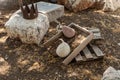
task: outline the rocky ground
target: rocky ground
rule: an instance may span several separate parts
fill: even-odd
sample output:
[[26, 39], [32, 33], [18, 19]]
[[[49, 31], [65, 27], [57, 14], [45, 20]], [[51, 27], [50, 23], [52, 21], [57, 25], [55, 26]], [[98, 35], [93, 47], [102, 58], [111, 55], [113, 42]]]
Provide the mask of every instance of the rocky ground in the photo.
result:
[[[46, 50], [44, 50], [36, 45], [32, 44], [31, 45], [22, 43], [19, 39], [12, 39], [8, 37], [4, 26], [5, 22], [9, 19], [10, 15], [15, 11], [1, 11], [0, 20], [0, 80], [100, 80], [102, 77], [103, 72], [110, 66], [112, 66], [117, 69], [120, 69], [120, 46], [117, 44], [120, 43], [120, 9], [116, 10], [118, 11], [112, 12], [107, 12], [105, 13], [101, 11], [91, 10], [86, 10], [78, 13], [74, 13], [67, 11], [66, 10], [64, 17], [58, 20], [63, 24], [69, 25], [72, 22], [76, 23], [82, 26], [88, 27], [99, 28], [101, 31], [103, 38], [104, 36], [104, 41], [99, 45], [98, 45], [105, 55], [104, 59], [92, 61], [81, 63], [74, 62], [74, 61], [68, 65], [67, 66], [62, 64], [63, 59], [53, 55], [54, 53], [53, 54]], [[51, 23], [51, 28], [48, 30], [52, 33], [45, 37], [50, 37], [54, 35], [54, 30], [56, 26], [55, 22]]]

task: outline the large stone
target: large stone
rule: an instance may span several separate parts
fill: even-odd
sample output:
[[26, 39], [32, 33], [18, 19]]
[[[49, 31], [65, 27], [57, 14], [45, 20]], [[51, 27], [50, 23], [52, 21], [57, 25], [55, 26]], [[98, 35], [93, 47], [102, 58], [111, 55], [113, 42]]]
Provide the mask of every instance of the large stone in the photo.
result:
[[103, 74], [103, 76], [102, 80], [120, 80], [120, 71], [119, 70], [115, 70], [113, 67], [109, 67]]
[[17, 11], [17, 12], [13, 14], [9, 20], [7, 21], [5, 25], [8, 35], [13, 38], [20, 38], [23, 43], [27, 43], [32, 44], [30, 43], [35, 43], [39, 45], [39, 44], [43, 38], [47, 31], [49, 27], [49, 21], [46, 15], [39, 13], [37, 18], [30, 20], [25, 19], [23, 18], [20, 10]]
[[49, 3], [45, 2], [39, 2], [37, 3], [38, 7], [38, 12], [42, 13], [46, 15], [47, 15], [48, 18], [50, 22], [54, 21], [64, 15], [64, 6], [56, 4]]
[[120, 9], [120, 0], [106, 0], [105, 3], [103, 10], [106, 11], [114, 11], [118, 9], [119, 7]]
[[105, 11], [114, 11], [119, 8], [120, 8], [120, 0], [58, 0], [58, 3], [61, 4], [65, 5], [65, 7], [69, 9], [74, 11], [75, 12], [76, 12], [90, 8], [101, 9]]
[[[58, 3], [61, 4], [65, 5], [65, 7], [67, 7], [69, 9], [74, 11], [75, 12], [76, 12], [87, 9], [88, 8], [95, 7], [96, 8], [100, 7], [98, 8], [103, 7], [104, 0], [58, 0]], [[97, 6], [96, 7], [96, 5], [97, 5]]]

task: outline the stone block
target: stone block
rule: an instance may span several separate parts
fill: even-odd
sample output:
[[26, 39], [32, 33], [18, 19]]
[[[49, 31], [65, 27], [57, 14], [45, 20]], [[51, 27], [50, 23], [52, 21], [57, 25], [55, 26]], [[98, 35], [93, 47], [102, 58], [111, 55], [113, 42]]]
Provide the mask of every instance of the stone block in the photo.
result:
[[49, 27], [49, 21], [47, 16], [43, 14], [39, 13], [37, 18], [30, 20], [25, 19], [23, 18], [20, 10], [18, 10], [18, 11], [14, 13], [11, 17], [6, 23], [5, 25], [8, 35], [13, 38], [20, 38], [23, 43], [27, 43], [32, 44], [30, 43], [35, 43], [39, 45], [39, 44], [43, 38], [47, 31]]
[[47, 16], [49, 20], [49, 22], [51, 22], [59, 18], [64, 15], [64, 6], [56, 4], [55, 4], [44, 2], [40, 1], [42, 2], [39, 2], [37, 3], [38, 7], [38, 12], [42, 13], [46, 15], [47, 15]]

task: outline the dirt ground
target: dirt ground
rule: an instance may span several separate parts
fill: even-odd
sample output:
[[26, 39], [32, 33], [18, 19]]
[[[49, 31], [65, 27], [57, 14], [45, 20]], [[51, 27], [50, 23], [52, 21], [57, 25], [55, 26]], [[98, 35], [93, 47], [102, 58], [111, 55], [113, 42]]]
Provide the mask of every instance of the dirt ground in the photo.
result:
[[[102, 77], [103, 72], [110, 66], [111, 66], [117, 69], [120, 69], [120, 46], [118, 46], [118, 43], [120, 43], [120, 9], [116, 10], [118, 11], [112, 12], [107, 12], [105, 13], [100, 11], [92, 10], [86, 10], [78, 13], [74, 13], [67, 11], [65, 11], [65, 13], [64, 17], [60, 18], [59, 21], [63, 24], [69, 25], [72, 22], [76, 23], [82, 26], [88, 27], [99, 28], [101, 31], [103, 38], [104, 36], [104, 41], [99, 45], [98, 45], [105, 55], [104, 59], [80, 63], [74, 61], [72, 62], [68, 65], [64, 65], [61, 63], [63, 59], [53, 55], [54, 53], [53, 54], [46, 50], [44, 50], [36, 45], [32, 44], [25, 44], [20, 41], [21, 40], [8, 38], [4, 25], [6, 21], [7, 21], [14, 11], [1, 11], [0, 20], [0, 80], [100, 80]], [[56, 26], [55, 22], [51, 23], [51, 29], [56, 27]], [[51, 37], [55, 34], [53, 30], [53, 33], [49, 34], [50, 35], [45, 37]]]

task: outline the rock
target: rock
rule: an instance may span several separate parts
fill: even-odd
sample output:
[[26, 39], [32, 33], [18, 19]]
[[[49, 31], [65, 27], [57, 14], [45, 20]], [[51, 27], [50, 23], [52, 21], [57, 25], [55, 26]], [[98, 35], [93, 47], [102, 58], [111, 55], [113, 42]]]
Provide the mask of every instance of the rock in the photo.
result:
[[113, 1], [111, 0], [106, 0], [106, 2], [103, 9], [105, 11], [114, 11], [115, 10], [113, 5]]
[[120, 46], [120, 43], [118, 43], [118, 46]]
[[40, 42], [43, 38], [47, 31], [49, 27], [49, 22], [47, 16], [43, 14], [39, 13], [37, 18], [30, 20], [25, 19], [23, 18], [20, 10], [18, 11], [12, 15], [10, 19], [7, 21], [5, 25], [8, 35], [13, 38], [20, 38], [23, 43], [27, 43], [32, 44], [30, 43], [35, 43], [39, 45]]
[[118, 9], [119, 7], [120, 9], [120, 0], [106, 0], [105, 3], [103, 10], [106, 11], [114, 11]]
[[39, 2], [37, 3], [38, 7], [38, 12], [42, 13], [46, 15], [47, 15], [47, 16], [49, 20], [49, 22], [55, 21], [57, 19], [64, 15], [64, 6], [56, 4], [55, 4], [44, 2], [40, 1], [42, 2]]
[[72, 8], [74, 12], [75, 12], [79, 11], [84, 10], [90, 7], [95, 3], [89, 0], [77, 0], [72, 4]]
[[[58, 3], [61, 4], [65, 5], [65, 7], [66, 7], [70, 10], [74, 10], [72, 11], [76, 12], [87, 9], [87, 8], [96, 7], [96, 5], [100, 4], [98, 5], [102, 7], [103, 5], [103, 1], [99, 0], [58, 0]], [[98, 8], [98, 7], [97, 6], [97, 8]]]
[[118, 10], [116, 9], [120, 8], [120, 0], [112, 0], [114, 9], [113, 11]]
[[120, 4], [119, 6], [120, 2], [120, 0], [58, 0], [58, 3], [61, 4], [66, 5], [64, 6], [70, 10], [74, 10], [72, 11], [76, 12], [90, 8], [101, 9], [105, 11], [114, 11], [119, 8], [120, 8]]
[[63, 26], [62, 29], [64, 36], [68, 38], [71, 38], [75, 36], [75, 30], [74, 29], [67, 26]]
[[9, 71], [11, 66], [9, 65], [7, 61], [5, 61], [5, 59], [0, 56], [0, 75], [6, 75]]
[[118, 69], [118, 71], [113, 68], [114, 67], [110, 67], [103, 73], [103, 77], [102, 80], [120, 80], [120, 71]]
[[63, 41], [63, 39], [59, 39], [63, 42], [60, 44], [59, 44], [56, 50], [56, 54], [60, 57], [63, 58], [67, 56], [68, 56], [68, 55], [70, 52], [70, 48], [69, 44]]

